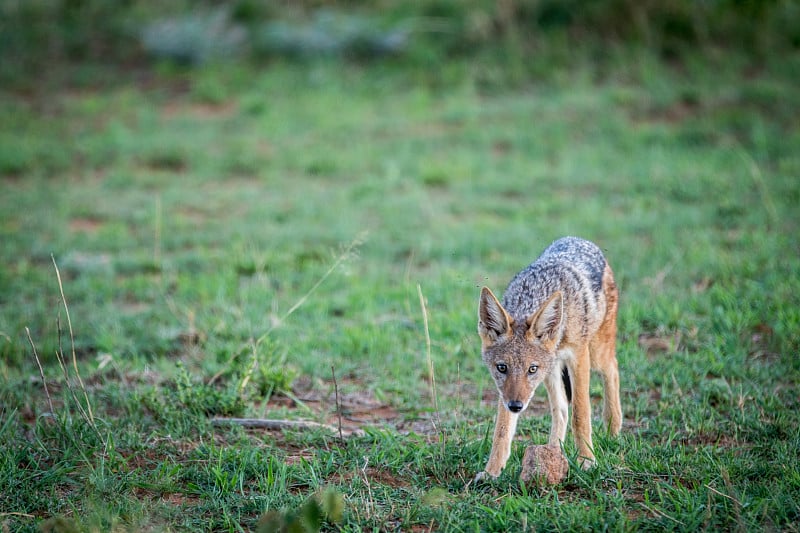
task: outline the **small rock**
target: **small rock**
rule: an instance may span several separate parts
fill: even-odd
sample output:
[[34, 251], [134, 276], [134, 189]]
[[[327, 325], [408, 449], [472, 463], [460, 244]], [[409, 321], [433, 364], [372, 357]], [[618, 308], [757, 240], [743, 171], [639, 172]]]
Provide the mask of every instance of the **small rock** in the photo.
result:
[[559, 446], [543, 445], [532, 445], [527, 448], [523, 458], [520, 478], [522, 482], [527, 483], [541, 484], [545, 483], [553, 485], [563, 481], [567, 476], [569, 465]]

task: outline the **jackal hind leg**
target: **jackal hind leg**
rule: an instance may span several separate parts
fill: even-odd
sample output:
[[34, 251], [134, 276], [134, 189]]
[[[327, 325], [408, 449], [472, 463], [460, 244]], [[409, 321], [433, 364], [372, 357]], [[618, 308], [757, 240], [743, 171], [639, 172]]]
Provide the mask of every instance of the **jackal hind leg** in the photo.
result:
[[579, 453], [579, 460], [584, 469], [591, 468], [595, 462], [595, 457], [593, 451], [591, 419], [590, 383], [591, 365], [588, 345], [584, 345], [576, 352], [576, 356], [571, 373], [573, 380], [573, 402], [572, 425], [573, 434]]
[[608, 433], [612, 436], [618, 435], [622, 425], [622, 414], [620, 396], [620, 389], [618, 365], [616, 355], [616, 307], [613, 313], [609, 313], [595, 336], [590, 343], [590, 348], [592, 359], [592, 367], [600, 373], [603, 379], [604, 385], [603, 417], [608, 429]]
[[604, 382], [604, 392], [603, 415], [604, 420], [607, 426], [609, 435], [613, 436], [617, 436], [621, 430], [622, 422], [622, 416], [619, 389], [619, 376], [616, 358], [613, 358], [601, 371]]

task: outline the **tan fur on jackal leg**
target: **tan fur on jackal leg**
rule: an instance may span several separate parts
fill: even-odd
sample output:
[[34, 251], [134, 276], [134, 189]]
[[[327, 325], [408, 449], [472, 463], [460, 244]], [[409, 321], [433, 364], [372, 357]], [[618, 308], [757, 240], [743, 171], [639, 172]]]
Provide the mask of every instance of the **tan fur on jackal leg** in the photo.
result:
[[622, 416], [619, 387], [619, 378], [618, 365], [615, 353], [615, 342], [616, 324], [615, 317], [608, 317], [589, 347], [592, 352], [592, 367], [600, 373], [603, 379], [604, 389], [603, 400], [603, 416], [609, 435], [614, 436], [619, 434], [622, 423]]
[[603, 417], [610, 435], [615, 436], [619, 434], [622, 423], [622, 414], [620, 398], [618, 365], [616, 355], [617, 314], [618, 306], [618, 290], [614, 280], [611, 268], [607, 265], [604, 272], [603, 281], [603, 289], [607, 304], [605, 318], [590, 344], [592, 363], [592, 368], [599, 371], [604, 381], [604, 392]]
[[604, 381], [604, 395], [603, 416], [607, 425], [608, 431], [611, 436], [617, 436], [621, 430], [622, 420], [621, 406], [619, 392], [619, 379], [616, 359], [613, 362], [606, 366], [602, 372]]
[[572, 428], [582, 468], [587, 469], [592, 467], [595, 463], [592, 440], [590, 390], [590, 378], [591, 370], [588, 346], [583, 346], [577, 351], [571, 375], [574, 379], [573, 390], [573, 403]]
[[563, 442], [566, 436], [569, 404], [562, 380], [561, 372], [561, 368], [557, 366], [544, 381], [547, 392], [552, 418], [548, 445], [553, 446], [560, 446]]
[[501, 398], [498, 402], [498, 409], [491, 453], [487, 464], [484, 471], [479, 473], [476, 477], [476, 481], [480, 481], [487, 474], [493, 478], [498, 477], [505, 466], [511, 453], [511, 445], [516, 429], [518, 418], [518, 414], [512, 413], [505, 407]]

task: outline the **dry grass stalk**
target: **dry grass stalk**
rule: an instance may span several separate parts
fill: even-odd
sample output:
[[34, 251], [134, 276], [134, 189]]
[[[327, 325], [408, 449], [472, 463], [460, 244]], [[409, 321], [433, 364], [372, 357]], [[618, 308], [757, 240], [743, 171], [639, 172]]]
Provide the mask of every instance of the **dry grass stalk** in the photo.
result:
[[31, 336], [29, 328], [25, 327], [26, 334], [33, 351], [33, 354], [38, 366], [42, 382], [48, 403], [51, 415], [55, 413], [55, 412], [50, 394], [48, 389], [46, 380], [43, 368], [40, 361], [37, 350]]
[[[431, 346], [431, 342], [429, 330], [428, 315], [425, 299], [422, 292], [421, 285], [417, 283], [417, 290], [420, 302], [422, 312], [424, 332], [426, 344], [426, 358], [428, 370], [428, 377], [431, 389], [430, 392], [434, 407], [435, 419], [433, 422], [434, 430], [440, 431], [441, 421], [441, 417], [439, 408], [434, 367], [432, 359]], [[442, 445], [444, 448], [445, 440], [443, 437]]]

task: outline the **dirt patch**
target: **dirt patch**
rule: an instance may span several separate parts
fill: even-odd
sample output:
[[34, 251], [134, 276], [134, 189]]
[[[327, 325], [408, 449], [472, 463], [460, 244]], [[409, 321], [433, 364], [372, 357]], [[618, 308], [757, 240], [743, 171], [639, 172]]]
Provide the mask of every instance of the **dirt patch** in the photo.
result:
[[[304, 405], [310, 409], [327, 424], [338, 428], [340, 423], [343, 430], [350, 432], [368, 427], [384, 427], [388, 425], [396, 428], [403, 424], [403, 417], [397, 409], [385, 402], [380, 401], [365, 385], [354, 382], [339, 383], [340, 389], [337, 402], [336, 386], [331, 382], [322, 382], [315, 386], [308, 382], [301, 379], [296, 385], [294, 394]], [[270, 404], [283, 401], [277, 396], [270, 400]], [[340, 390], [344, 388], [347, 392]]]
[[734, 449], [741, 451], [751, 448], [751, 444], [740, 440], [734, 435], [727, 433], [712, 431], [696, 432], [680, 437], [680, 441], [682, 445], [690, 447], [714, 447], [724, 449]]
[[632, 112], [632, 117], [636, 122], [651, 123], [661, 123], [673, 125], [685, 122], [702, 114], [705, 110], [701, 102], [691, 96], [687, 95], [667, 105], [662, 105], [652, 106], [642, 109], [637, 109]]
[[165, 504], [178, 507], [197, 506], [202, 503], [202, 499], [198, 496], [190, 495], [182, 493], [162, 493], [141, 487], [133, 487], [133, 493], [138, 499], [142, 500], [146, 499], [151, 501], [158, 500]]
[[638, 345], [647, 353], [648, 357], [652, 358], [661, 354], [673, 352], [677, 351], [680, 347], [681, 339], [681, 335], [679, 332], [669, 333], [663, 333], [658, 332], [654, 333], [644, 333], [638, 336]]
[[183, 205], [176, 208], [175, 211], [176, 216], [182, 221], [188, 224], [194, 224], [194, 225], [206, 223], [212, 214], [207, 211], [208, 210], [193, 206]]
[[70, 220], [68, 226], [70, 231], [74, 233], [85, 233], [92, 234], [97, 232], [104, 224], [104, 220], [98, 217], [78, 217]]
[[162, 109], [162, 116], [168, 119], [172, 119], [177, 117], [186, 116], [197, 119], [219, 119], [231, 117], [238, 112], [238, 104], [235, 102], [227, 102], [218, 104], [197, 102], [191, 102], [170, 100]]
[[[321, 424], [329, 430], [333, 436], [338, 436], [340, 429], [343, 437], [362, 435], [369, 429], [379, 430], [386, 429], [402, 434], [414, 434], [435, 439], [438, 433], [435, 413], [421, 413], [416, 410], [404, 412], [384, 401], [379, 400], [367, 386], [350, 380], [339, 383], [340, 389], [338, 399], [332, 382], [317, 380], [313, 383], [308, 379], [300, 377], [290, 395], [274, 394], [265, 405], [256, 405], [254, 410], [268, 413], [265, 419], [254, 423], [250, 420], [237, 423], [254, 431], [280, 434], [284, 429], [303, 430], [319, 429]], [[283, 413], [270, 416], [270, 412]], [[300, 453], [296, 460], [303, 458]]]
[[161, 495], [161, 501], [169, 505], [176, 506], [194, 506], [199, 505], [202, 501], [200, 497], [177, 493], [169, 493]]
[[397, 489], [410, 487], [411, 483], [404, 479], [399, 477], [388, 470], [388, 469], [376, 467], [368, 467], [349, 470], [338, 475], [338, 482], [342, 485], [351, 485], [356, 478], [371, 484], [375, 483]]
[[307, 449], [299, 449], [295, 450], [287, 451], [286, 455], [284, 458], [284, 463], [289, 466], [299, 464], [304, 460], [308, 462], [312, 462], [314, 460], [315, 454], [313, 450]]

